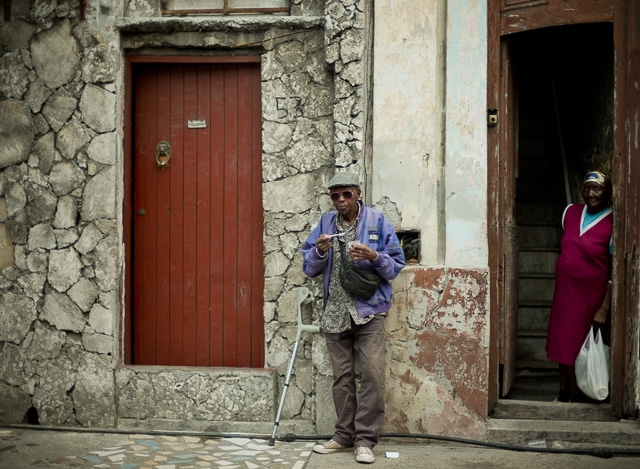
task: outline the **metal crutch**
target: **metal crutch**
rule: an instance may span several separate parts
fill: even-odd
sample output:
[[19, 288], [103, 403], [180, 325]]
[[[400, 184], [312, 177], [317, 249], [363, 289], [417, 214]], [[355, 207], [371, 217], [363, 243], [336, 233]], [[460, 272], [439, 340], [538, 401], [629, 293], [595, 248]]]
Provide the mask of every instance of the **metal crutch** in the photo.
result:
[[273, 432], [268, 444], [274, 446], [277, 429], [279, 425], [281, 413], [284, 403], [295, 361], [299, 343], [301, 339], [302, 332], [308, 332], [315, 333], [320, 331], [319, 326], [311, 325], [306, 325], [302, 323], [302, 316], [301, 305], [311, 303], [313, 299], [310, 291], [306, 287], [298, 288], [298, 325], [297, 332], [291, 360], [289, 366], [278, 410], [276, 416]]

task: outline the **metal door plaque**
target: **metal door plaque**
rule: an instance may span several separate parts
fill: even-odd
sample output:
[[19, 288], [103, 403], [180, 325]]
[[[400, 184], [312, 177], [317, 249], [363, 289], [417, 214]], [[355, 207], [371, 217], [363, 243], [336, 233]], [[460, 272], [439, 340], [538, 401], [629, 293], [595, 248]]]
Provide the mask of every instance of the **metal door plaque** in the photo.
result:
[[206, 121], [204, 120], [188, 120], [188, 128], [196, 128], [194, 129], [202, 128], [206, 128]]

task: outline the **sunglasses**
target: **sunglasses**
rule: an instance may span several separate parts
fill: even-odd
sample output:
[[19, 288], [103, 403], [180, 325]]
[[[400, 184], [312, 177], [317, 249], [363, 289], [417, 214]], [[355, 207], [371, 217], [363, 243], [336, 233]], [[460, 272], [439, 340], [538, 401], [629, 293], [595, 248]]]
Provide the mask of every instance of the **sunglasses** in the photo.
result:
[[335, 202], [339, 200], [341, 196], [344, 197], [345, 200], [349, 200], [353, 197], [354, 191], [348, 190], [344, 190], [346, 191], [339, 191], [331, 192], [330, 195], [331, 200]]

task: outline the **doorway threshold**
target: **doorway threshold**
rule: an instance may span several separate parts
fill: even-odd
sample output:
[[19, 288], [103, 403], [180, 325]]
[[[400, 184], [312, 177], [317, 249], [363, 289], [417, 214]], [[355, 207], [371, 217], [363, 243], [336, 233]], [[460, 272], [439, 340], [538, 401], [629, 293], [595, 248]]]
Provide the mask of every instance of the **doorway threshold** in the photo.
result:
[[587, 421], [596, 422], [613, 422], [618, 421], [614, 414], [611, 404], [607, 402], [599, 403], [579, 403], [547, 402], [511, 399], [499, 399], [490, 417], [492, 419], [504, 419], [511, 420], [515, 419], [530, 420], [563, 421], [576, 421], [583, 422]]

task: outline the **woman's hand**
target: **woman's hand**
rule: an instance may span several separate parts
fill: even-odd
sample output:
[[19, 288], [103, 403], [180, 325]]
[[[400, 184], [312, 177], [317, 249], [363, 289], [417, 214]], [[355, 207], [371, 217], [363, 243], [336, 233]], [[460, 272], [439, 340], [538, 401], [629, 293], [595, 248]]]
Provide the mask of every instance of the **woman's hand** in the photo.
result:
[[605, 324], [608, 312], [608, 310], [604, 308], [600, 307], [596, 312], [592, 320], [592, 324], [597, 327], [601, 327]]
[[371, 248], [361, 243], [355, 243], [349, 244], [349, 249], [352, 256], [354, 260], [365, 260], [374, 261], [378, 256], [377, 252]]

